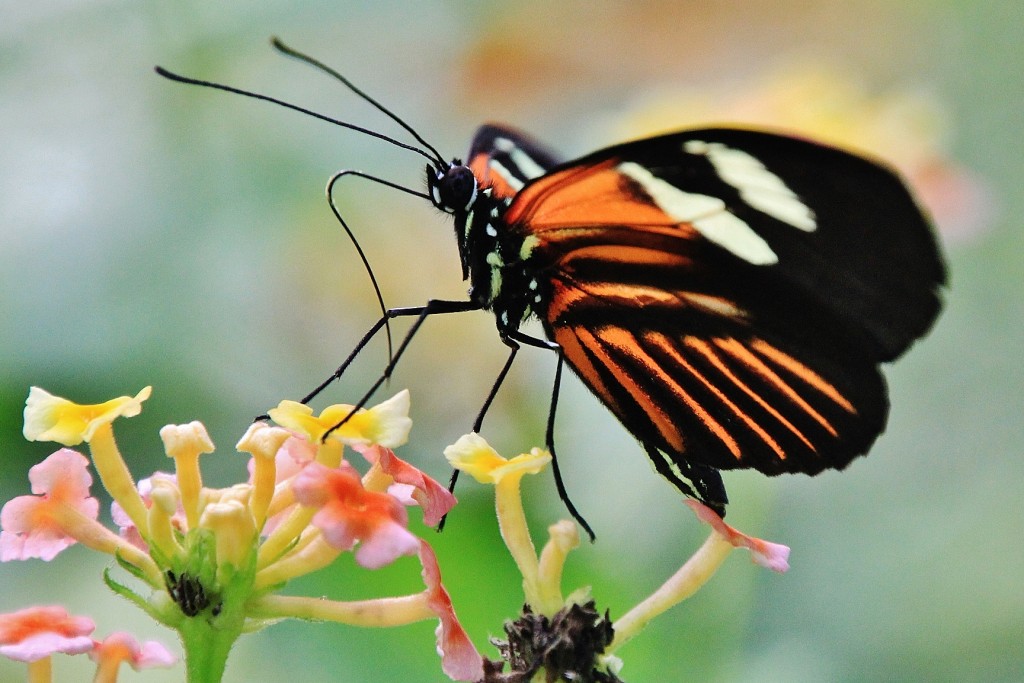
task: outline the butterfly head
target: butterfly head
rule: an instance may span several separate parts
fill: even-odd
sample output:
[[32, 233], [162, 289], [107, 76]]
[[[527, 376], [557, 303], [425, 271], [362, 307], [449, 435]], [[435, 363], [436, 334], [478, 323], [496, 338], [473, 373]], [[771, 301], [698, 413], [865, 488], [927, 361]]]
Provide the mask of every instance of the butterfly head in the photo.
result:
[[457, 159], [453, 159], [451, 163], [440, 166], [427, 166], [427, 183], [430, 196], [433, 203], [437, 208], [449, 214], [464, 215], [469, 211], [477, 197], [478, 187], [478, 182], [472, 170]]

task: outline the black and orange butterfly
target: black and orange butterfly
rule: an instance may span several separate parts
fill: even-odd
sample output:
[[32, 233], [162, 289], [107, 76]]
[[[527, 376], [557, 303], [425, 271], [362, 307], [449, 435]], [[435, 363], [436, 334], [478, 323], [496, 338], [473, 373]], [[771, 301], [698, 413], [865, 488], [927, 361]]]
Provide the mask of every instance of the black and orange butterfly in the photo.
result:
[[[513, 350], [474, 427], [478, 428], [521, 343], [554, 349], [559, 359], [547, 431], [548, 447], [553, 449], [553, 418], [563, 360], [644, 447], [658, 471], [683, 492], [724, 513], [727, 498], [719, 470], [750, 468], [771, 475], [841, 469], [868, 450], [885, 426], [889, 406], [880, 364], [896, 358], [930, 328], [940, 309], [945, 270], [929, 221], [893, 170], [851, 153], [798, 138], [751, 130], [716, 128], [685, 131], [609, 147], [564, 163], [539, 144], [508, 128], [486, 124], [474, 137], [467, 163], [446, 160], [407, 125], [331, 69], [276, 42], [277, 48], [325, 70], [405, 127], [425, 149], [253, 93], [161, 72], [164, 76], [270, 100], [417, 151], [428, 159], [425, 197], [453, 218], [464, 278], [471, 284], [467, 301], [430, 301], [426, 306], [388, 310], [343, 366], [308, 399], [341, 373], [366, 342], [394, 316], [419, 316], [377, 386], [388, 376], [420, 323], [431, 314], [475, 310], [493, 311], [500, 338]], [[518, 328], [533, 315], [541, 320], [548, 340], [529, 338]], [[573, 514], [582, 521], [569, 501], [556, 468], [559, 490]]]

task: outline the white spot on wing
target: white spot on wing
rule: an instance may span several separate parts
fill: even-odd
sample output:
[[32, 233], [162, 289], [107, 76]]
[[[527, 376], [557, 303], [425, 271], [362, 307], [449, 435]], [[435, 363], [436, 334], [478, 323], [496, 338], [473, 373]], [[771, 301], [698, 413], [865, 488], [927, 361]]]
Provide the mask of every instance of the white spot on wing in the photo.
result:
[[742, 199], [756, 209], [803, 231], [812, 232], [817, 228], [814, 213], [778, 176], [767, 169], [758, 159], [744, 151], [715, 142], [711, 143], [692, 139], [682, 145], [686, 152], [699, 155], [706, 155], [721, 179], [738, 190]]
[[709, 240], [745, 260], [756, 265], [770, 265], [777, 262], [778, 258], [766, 241], [755, 232], [744, 222], [728, 211], [722, 199], [705, 195], [686, 192], [655, 176], [642, 166], [633, 162], [622, 162], [616, 169], [638, 183], [660, 209], [677, 221], [690, 224]]
[[523, 187], [524, 183], [520, 179], [511, 174], [509, 170], [497, 160], [492, 158], [488, 161], [489, 168], [502, 177], [509, 186], [514, 190], [518, 192]]
[[515, 143], [506, 138], [496, 138], [494, 141], [495, 148], [506, 153], [510, 156], [511, 160], [519, 170], [523, 176], [529, 179], [533, 179], [545, 174], [546, 170], [538, 164], [523, 150], [515, 145]]

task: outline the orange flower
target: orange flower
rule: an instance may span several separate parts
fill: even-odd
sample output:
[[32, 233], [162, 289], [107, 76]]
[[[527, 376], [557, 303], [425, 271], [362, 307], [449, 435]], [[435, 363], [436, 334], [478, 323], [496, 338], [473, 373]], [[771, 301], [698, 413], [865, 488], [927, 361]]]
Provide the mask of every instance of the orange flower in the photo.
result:
[[89, 636], [95, 628], [94, 621], [85, 617], [73, 617], [61, 606], [35, 606], [11, 613], [0, 615], [0, 654], [19, 661], [32, 662], [48, 657], [55, 653], [78, 654], [89, 651], [93, 646], [93, 641]]
[[297, 501], [301, 504], [319, 509], [311, 523], [319, 528], [330, 545], [345, 551], [360, 543], [355, 555], [358, 563], [367, 568], [378, 568], [388, 564], [400, 556], [414, 554], [419, 550], [419, 541], [407, 528], [407, 513], [399, 501], [391, 495], [367, 490], [363, 486], [359, 473], [347, 463], [332, 469], [314, 462], [309, 464], [295, 479], [293, 488]]
[[96, 681], [115, 680], [118, 667], [123, 663], [127, 663], [136, 671], [148, 668], [161, 667], [171, 667], [178, 659], [160, 643], [156, 641], [148, 641], [141, 644], [130, 634], [123, 632], [114, 632], [102, 641], [94, 641], [94, 646], [88, 656], [99, 664]]

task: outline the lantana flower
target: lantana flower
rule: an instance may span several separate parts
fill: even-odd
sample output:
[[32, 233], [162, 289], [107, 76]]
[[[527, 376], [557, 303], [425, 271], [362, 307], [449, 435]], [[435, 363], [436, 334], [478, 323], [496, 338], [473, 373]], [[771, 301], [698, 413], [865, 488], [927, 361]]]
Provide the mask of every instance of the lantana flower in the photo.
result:
[[[188, 681], [218, 681], [232, 644], [240, 635], [285, 617], [324, 620], [363, 626], [399, 625], [432, 618], [439, 620], [437, 645], [445, 673], [457, 680], [478, 680], [483, 674], [482, 659], [457, 621], [432, 549], [409, 531], [407, 505], [421, 505], [427, 524], [436, 524], [456, 502], [443, 486], [396, 456], [391, 449], [406, 442], [411, 424], [407, 391], [371, 408], [356, 410], [346, 405], [330, 406], [319, 414], [303, 404], [285, 401], [269, 413], [279, 426], [254, 423], [237, 446], [250, 457], [248, 481], [217, 490], [204, 485], [199, 458], [215, 449], [201, 422], [166, 426], [160, 431], [165, 451], [175, 464], [174, 474], [158, 473], [136, 484], [117, 448], [111, 424], [118, 418], [136, 415], [150, 392], [84, 407], [34, 388], [27, 403], [25, 435], [34, 439], [55, 439], [67, 445], [87, 442], [100, 479], [114, 499], [113, 514], [122, 534], [116, 534], [97, 522], [98, 504], [89, 494], [90, 477], [83, 456], [65, 447], [31, 470], [34, 496], [23, 496], [8, 503], [3, 512], [3, 559], [51, 558], [75, 541], [110, 554], [149, 590], [147, 596], [104, 575], [107, 585], [160, 622], [177, 630], [184, 646]], [[354, 552], [357, 562], [367, 568], [379, 568], [409, 554], [419, 557], [425, 589], [409, 595], [348, 602], [275, 594], [286, 581], [326, 566], [344, 552]], [[102, 669], [115, 672], [121, 660], [136, 666], [168, 661], [168, 654], [117, 635], [94, 647]], [[364, 475], [345, 459], [345, 445], [357, 447], [370, 465]]]
[[400, 501], [388, 494], [364, 489], [358, 470], [344, 462], [339, 468], [330, 469], [312, 462], [295, 479], [293, 486], [297, 501], [302, 505], [318, 509], [312, 521], [330, 545], [342, 551], [349, 550], [359, 543], [355, 556], [358, 563], [365, 567], [373, 569], [389, 564], [400, 556], [415, 554], [419, 547], [418, 539], [407, 529], [407, 513]]
[[147, 641], [141, 644], [132, 636], [125, 632], [114, 632], [101, 641], [94, 641], [88, 656], [98, 665], [94, 683], [112, 683], [116, 681], [118, 670], [121, 664], [126, 663], [136, 671], [150, 668], [174, 666], [178, 658], [158, 641]]
[[38, 558], [48, 561], [77, 541], [72, 533], [98, 519], [99, 501], [90, 495], [89, 489], [93, 480], [87, 469], [88, 459], [70, 448], [62, 448], [31, 468], [29, 474], [33, 495], [17, 497], [5, 504], [0, 515], [2, 526], [0, 533], [0, 561], [19, 560]]
[[62, 606], [36, 606], [5, 614], [0, 614], [0, 654], [9, 658], [27, 662], [37, 661], [57, 653], [78, 654], [89, 651], [94, 645], [90, 635], [95, 629], [95, 623], [87, 617], [72, 616]]

